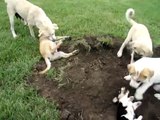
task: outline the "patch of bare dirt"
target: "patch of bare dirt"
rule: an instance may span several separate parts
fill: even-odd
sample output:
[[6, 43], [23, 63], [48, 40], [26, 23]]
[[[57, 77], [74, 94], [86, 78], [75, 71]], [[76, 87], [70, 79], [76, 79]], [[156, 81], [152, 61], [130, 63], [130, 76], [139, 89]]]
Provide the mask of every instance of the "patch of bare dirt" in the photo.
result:
[[[61, 120], [116, 120], [116, 105], [112, 104], [112, 99], [117, 96], [118, 92], [122, 86], [127, 87], [131, 92], [131, 96], [136, 91], [130, 87], [128, 82], [123, 79], [124, 76], [127, 75], [127, 71], [126, 67], [130, 60], [130, 55], [125, 50], [122, 58], [117, 58], [117, 52], [121, 44], [119, 39], [109, 36], [103, 36], [103, 39], [111, 40], [109, 45], [102, 42], [97, 41], [102, 37], [84, 37], [84, 41], [76, 44], [72, 41], [70, 41], [60, 48], [65, 51], [69, 51], [74, 48], [79, 48], [80, 50], [79, 54], [68, 59], [63, 59], [52, 62], [52, 67], [59, 71], [60, 77], [58, 75], [54, 78], [50, 78], [45, 75], [35, 74], [39, 71], [45, 68], [45, 64], [43, 58], [33, 69], [33, 74], [27, 78], [28, 83], [36, 88], [41, 95], [50, 101], [56, 101], [59, 105], [57, 109], [59, 109], [61, 113]], [[137, 113], [143, 115], [145, 120], [160, 120], [160, 102], [153, 96], [155, 92], [151, 87], [146, 93], [142, 105], [138, 108]], [[156, 47], [154, 56], [160, 56], [160, 48]], [[61, 74], [62, 67], [64, 72]], [[60, 87], [59, 83], [63, 84]], [[58, 81], [59, 78], [62, 81]]]

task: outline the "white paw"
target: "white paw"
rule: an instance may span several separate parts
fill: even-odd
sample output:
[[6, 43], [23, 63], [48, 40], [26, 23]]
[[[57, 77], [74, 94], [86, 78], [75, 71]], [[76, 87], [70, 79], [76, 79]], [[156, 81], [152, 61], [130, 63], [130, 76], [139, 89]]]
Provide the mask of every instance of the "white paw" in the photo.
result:
[[125, 76], [124, 79], [128, 81], [131, 80], [131, 76], [129, 75]]
[[122, 56], [122, 52], [120, 51], [118, 51], [117, 56], [117, 57], [121, 57]]
[[155, 93], [157, 94], [154, 94], [154, 98], [155, 96], [159, 101], [160, 99], [160, 94], [159, 93]]
[[136, 119], [134, 120], [142, 120], [143, 118], [143, 116], [141, 115]]
[[138, 100], [142, 100], [143, 99], [143, 95], [138, 93], [135, 93], [135, 98]]
[[129, 84], [131, 87], [135, 88], [135, 89], [139, 87], [140, 83], [135, 82], [137, 81], [131, 80]]
[[155, 91], [160, 92], [160, 85], [154, 85], [153, 87]]
[[16, 33], [15, 35], [13, 35], [14, 38], [18, 38], [17, 37]]

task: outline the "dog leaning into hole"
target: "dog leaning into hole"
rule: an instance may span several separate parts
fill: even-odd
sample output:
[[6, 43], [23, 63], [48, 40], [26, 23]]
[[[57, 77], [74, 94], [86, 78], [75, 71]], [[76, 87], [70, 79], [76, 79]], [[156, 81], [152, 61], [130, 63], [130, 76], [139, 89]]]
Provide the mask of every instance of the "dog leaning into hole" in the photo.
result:
[[128, 97], [129, 93], [128, 89], [127, 91], [123, 86], [120, 91], [120, 95], [119, 93], [118, 97], [116, 97], [113, 99], [113, 103], [116, 103], [118, 105], [117, 110], [117, 120], [142, 120], [143, 117], [141, 115], [138, 117], [136, 117], [135, 111], [141, 104], [141, 102], [140, 101], [136, 102], [133, 102], [134, 98], [133, 96]]
[[35, 26], [40, 30], [38, 31], [44, 34], [46, 33], [50, 35], [50, 39], [56, 39], [55, 32], [58, 28], [57, 24], [54, 23], [54, 25], [52, 22], [47, 16], [43, 10], [39, 7], [26, 0], [5, 0], [5, 1], [7, 4], [7, 11], [9, 18], [10, 24], [10, 28], [13, 36], [15, 39], [17, 35], [14, 28], [14, 17], [16, 14], [16, 17], [23, 19], [26, 24], [27, 22], [28, 28], [29, 26], [30, 33], [32, 37], [36, 37], [35, 36], [33, 29], [33, 26]]
[[132, 63], [134, 60], [134, 54], [136, 53], [141, 56], [151, 57], [153, 54], [153, 50], [152, 41], [148, 30], [146, 26], [142, 24], [138, 23], [131, 18], [133, 17], [135, 12], [134, 9], [130, 8], [126, 11], [126, 18], [127, 20], [132, 26], [129, 31], [127, 36], [125, 40], [121, 46], [117, 54], [118, 57], [121, 57], [123, 52], [123, 48], [124, 49], [126, 45], [128, 49], [131, 50], [131, 59], [130, 63]]

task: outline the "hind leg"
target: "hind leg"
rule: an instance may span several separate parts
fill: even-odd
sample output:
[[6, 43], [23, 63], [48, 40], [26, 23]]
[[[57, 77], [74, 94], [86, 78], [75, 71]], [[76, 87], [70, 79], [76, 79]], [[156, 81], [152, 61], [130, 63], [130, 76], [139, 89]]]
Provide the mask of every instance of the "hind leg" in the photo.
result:
[[11, 8], [13, 7], [7, 6], [7, 11], [9, 18], [10, 23], [10, 27], [13, 37], [16, 38], [17, 36], [14, 29], [14, 19], [15, 13], [14, 9]]
[[69, 53], [65, 53], [61, 51], [54, 53], [50, 58], [51, 62], [52, 61], [62, 58], [67, 58], [74, 55], [78, 53], [78, 50], [74, 50], [74, 51]]

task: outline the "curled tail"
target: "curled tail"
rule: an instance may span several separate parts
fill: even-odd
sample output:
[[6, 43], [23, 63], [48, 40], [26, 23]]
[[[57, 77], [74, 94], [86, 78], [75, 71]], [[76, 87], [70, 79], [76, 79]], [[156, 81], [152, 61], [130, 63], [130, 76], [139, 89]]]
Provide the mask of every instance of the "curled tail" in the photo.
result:
[[131, 18], [133, 17], [135, 13], [134, 9], [130, 8], [128, 9], [127, 10], [125, 14], [127, 21], [132, 25], [137, 23]]

